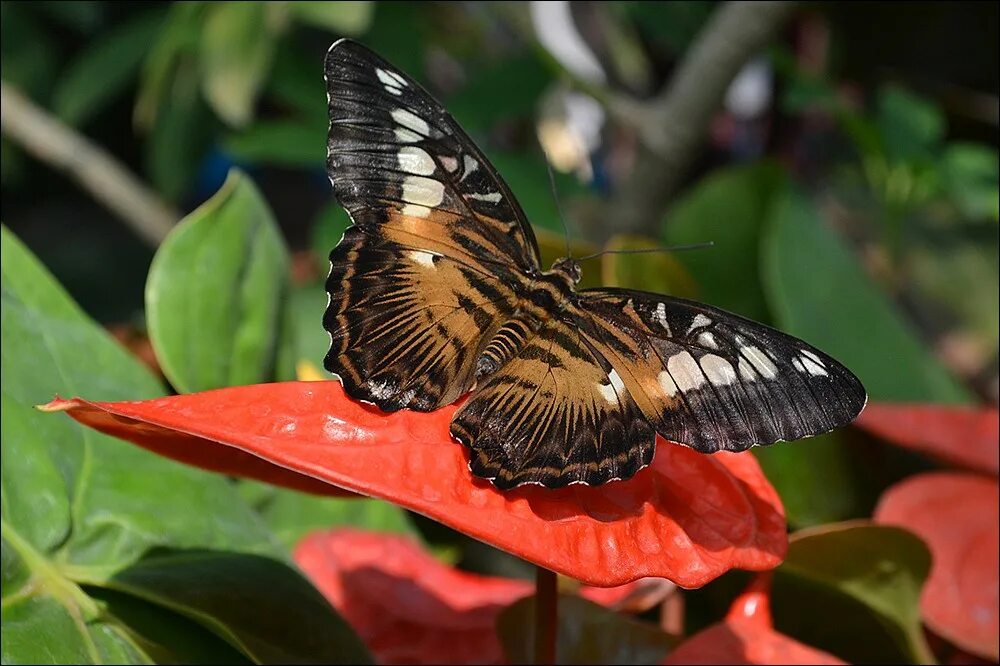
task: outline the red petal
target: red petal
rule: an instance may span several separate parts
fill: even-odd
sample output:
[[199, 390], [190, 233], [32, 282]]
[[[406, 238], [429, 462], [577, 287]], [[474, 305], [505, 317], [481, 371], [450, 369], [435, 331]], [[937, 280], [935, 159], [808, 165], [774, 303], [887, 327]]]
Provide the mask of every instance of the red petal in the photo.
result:
[[[648, 576], [667, 578], [684, 587], [699, 587], [732, 568], [763, 570], [777, 566], [787, 549], [784, 513], [779, 499], [752, 455], [721, 453], [708, 456], [660, 440], [653, 464], [630, 480], [595, 488], [576, 486], [555, 491], [529, 486], [505, 494], [469, 474], [465, 450], [450, 438], [448, 428], [454, 406], [428, 414], [401, 412], [389, 415], [347, 398], [338, 382], [290, 382], [223, 389], [138, 402], [102, 403], [79, 400], [52, 402], [46, 409], [62, 409], [82, 423], [175, 458], [207, 468], [303, 488], [309, 476], [346, 489], [395, 502], [534, 563], [594, 585], [613, 586]], [[262, 460], [281, 468], [270, 471]]]
[[695, 635], [677, 647], [663, 663], [668, 664], [845, 664], [842, 660], [830, 654], [804, 644], [773, 630], [770, 612], [770, 575], [764, 575], [757, 578], [732, 604], [724, 622], [713, 625]]
[[1000, 413], [995, 409], [979, 409], [935, 405], [870, 403], [854, 423], [880, 437], [902, 446], [914, 449], [947, 462], [996, 475], [1000, 469], [998, 454], [998, 439], [1000, 435]]
[[293, 553], [296, 562], [324, 595], [360, 635], [380, 664], [424, 663], [431, 664], [473, 663], [498, 664], [505, 662], [495, 628], [496, 617], [502, 609], [517, 600], [533, 593], [533, 585], [527, 581], [483, 576], [459, 571], [438, 562], [408, 538], [343, 529], [311, 534], [301, 541]]
[[932, 630], [966, 650], [996, 660], [998, 656], [998, 637], [1000, 633], [998, 563], [1000, 559], [1000, 492], [996, 479], [969, 473], [938, 472], [915, 476], [895, 485], [882, 495], [874, 517], [878, 523], [902, 526], [920, 536], [927, 544], [933, 556], [932, 570], [921, 597], [921, 610], [924, 621]]

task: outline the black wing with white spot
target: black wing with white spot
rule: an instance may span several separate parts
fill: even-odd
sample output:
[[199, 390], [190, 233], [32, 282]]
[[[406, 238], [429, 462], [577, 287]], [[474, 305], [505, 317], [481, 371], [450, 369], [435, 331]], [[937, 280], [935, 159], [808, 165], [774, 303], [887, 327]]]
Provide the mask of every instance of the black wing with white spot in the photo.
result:
[[628, 290], [602, 289], [580, 292], [581, 328], [612, 365], [645, 416], [661, 436], [704, 452], [731, 451], [824, 433], [851, 422], [863, 408], [868, 397], [860, 381], [842, 364], [801, 340], [736, 315], [699, 303], [655, 294]]
[[329, 48], [325, 65], [330, 125], [327, 162], [328, 173], [337, 199], [348, 210], [355, 224], [366, 230], [380, 231], [394, 241], [423, 250], [435, 251], [468, 263], [485, 263], [523, 271], [538, 269], [537, 243], [523, 212], [501, 177], [447, 111], [412, 79], [360, 44], [342, 39]]
[[497, 173], [448, 113], [413, 80], [360, 44], [342, 39], [330, 48], [325, 65], [330, 120], [327, 166], [334, 192], [354, 223], [331, 253], [331, 270], [326, 284], [330, 298], [323, 322], [332, 339], [324, 366], [340, 378], [348, 394], [390, 411], [406, 408], [429, 411], [453, 401], [472, 388], [478, 355], [516, 308], [524, 276], [538, 268], [536, 241], [521, 209]]

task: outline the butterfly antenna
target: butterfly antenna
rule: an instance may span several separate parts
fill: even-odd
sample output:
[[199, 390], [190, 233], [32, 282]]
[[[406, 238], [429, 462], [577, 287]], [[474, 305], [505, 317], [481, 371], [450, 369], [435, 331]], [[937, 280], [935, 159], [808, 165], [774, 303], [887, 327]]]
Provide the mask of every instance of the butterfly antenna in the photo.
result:
[[570, 236], [568, 228], [556, 187], [553, 169], [547, 158], [545, 160], [550, 185], [564, 233], [566, 248], [566, 258], [571, 258]]
[[628, 249], [612, 250], [606, 250], [579, 258], [578, 261], [583, 261], [588, 260], [609, 254], [633, 254], [656, 253], [683, 251], [702, 249], [709, 248], [714, 246], [714, 241], [707, 241], [698, 243], [684, 245], [670, 246], [655, 248]]

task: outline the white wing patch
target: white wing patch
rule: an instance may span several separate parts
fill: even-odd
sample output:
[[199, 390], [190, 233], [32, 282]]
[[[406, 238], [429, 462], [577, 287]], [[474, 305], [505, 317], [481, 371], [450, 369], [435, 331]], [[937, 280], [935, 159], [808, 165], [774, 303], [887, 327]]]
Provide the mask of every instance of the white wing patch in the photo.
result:
[[764, 352], [757, 347], [752, 345], [740, 347], [740, 352], [764, 379], [774, 379], [777, 375], [777, 367]]
[[706, 379], [699, 364], [689, 352], [684, 351], [670, 357], [667, 364], [667, 369], [680, 392], [686, 392], [699, 389], [705, 384]]

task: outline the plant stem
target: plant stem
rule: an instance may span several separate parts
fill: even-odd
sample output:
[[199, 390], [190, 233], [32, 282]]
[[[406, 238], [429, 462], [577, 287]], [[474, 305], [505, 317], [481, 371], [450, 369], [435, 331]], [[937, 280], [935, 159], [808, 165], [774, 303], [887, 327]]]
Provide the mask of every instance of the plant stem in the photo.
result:
[[555, 573], [542, 567], [536, 567], [536, 592], [535, 615], [535, 655], [534, 663], [539, 664], [556, 664], [557, 612], [558, 595], [557, 590], [557, 577]]
[[180, 217], [178, 213], [109, 153], [31, 101], [13, 85], [3, 80], [0, 84], [3, 101], [0, 123], [4, 135], [50, 167], [62, 171], [75, 180], [98, 201], [117, 214], [135, 233], [152, 246], [158, 245]]

